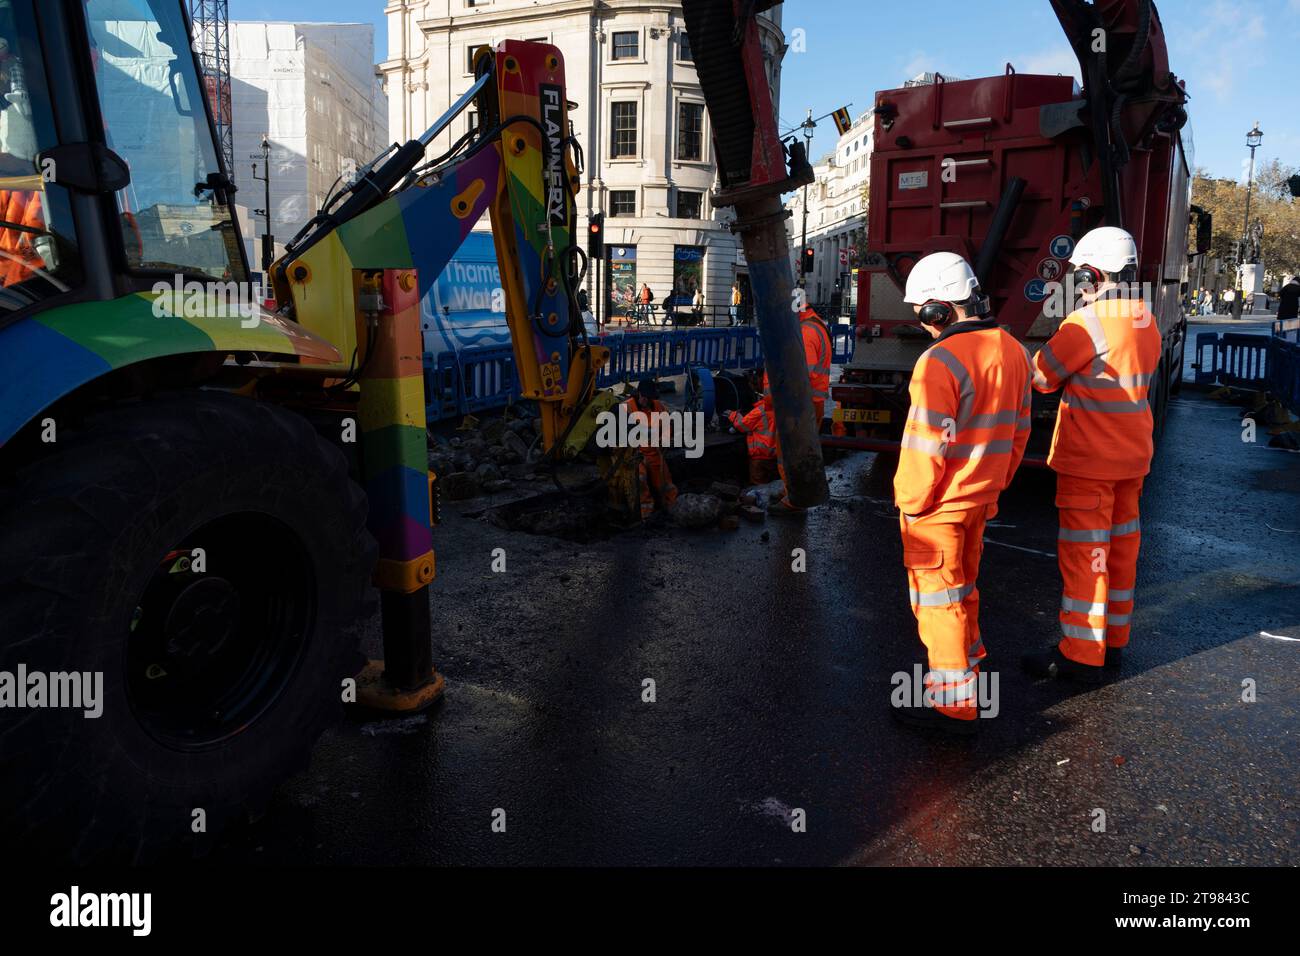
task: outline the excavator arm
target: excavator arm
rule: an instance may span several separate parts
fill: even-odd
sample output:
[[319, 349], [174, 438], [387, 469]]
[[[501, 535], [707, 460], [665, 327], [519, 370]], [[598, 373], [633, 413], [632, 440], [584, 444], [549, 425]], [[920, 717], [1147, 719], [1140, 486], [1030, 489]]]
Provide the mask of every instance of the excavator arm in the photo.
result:
[[[570, 133], [562, 55], [549, 44], [507, 41], [478, 53], [476, 83], [427, 133], [372, 163], [345, 194], [329, 204], [288, 247], [287, 254], [270, 269], [278, 308], [299, 324], [358, 354], [349, 371], [365, 366], [371, 352], [367, 306], [391, 304], [373, 293], [381, 271], [402, 270], [404, 290], [423, 298], [485, 211], [490, 215], [522, 397], [539, 402], [544, 451], [573, 454], [573, 446], [557, 449], [572, 433], [576, 418], [596, 396], [595, 375], [608, 359], [608, 350], [587, 342], [575, 295], [587, 265], [576, 240], [577, 147]], [[437, 161], [424, 163], [425, 147], [470, 105], [477, 106], [480, 124]]]
[[[305, 359], [277, 370], [290, 380], [315, 377], [336, 408], [355, 409], [361, 474], [370, 502], [369, 525], [380, 546], [376, 582], [382, 593], [385, 661], [372, 663], [362, 677], [361, 699], [373, 706], [402, 711], [418, 709], [437, 697], [442, 683], [430, 660], [428, 586], [433, 578], [433, 481], [427, 470], [425, 397], [420, 302], [485, 211], [490, 216], [522, 397], [538, 402], [543, 450], [555, 459], [574, 456], [585, 445], [599, 412], [616, 404], [613, 394], [595, 387], [596, 376], [608, 360], [608, 349], [588, 342], [575, 297], [587, 263], [575, 240], [580, 153], [570, 132], [562, 55], [554, 45], [509, 41], [478, 51], [474, 86], [420, 138], [387, 150], [300, 232], [270, 271], [279, 315], [336, 344], [347, 361], [334, 364]], [[481, 121], [442, 156], [426, 162], [427, 146], [472, 104]]]

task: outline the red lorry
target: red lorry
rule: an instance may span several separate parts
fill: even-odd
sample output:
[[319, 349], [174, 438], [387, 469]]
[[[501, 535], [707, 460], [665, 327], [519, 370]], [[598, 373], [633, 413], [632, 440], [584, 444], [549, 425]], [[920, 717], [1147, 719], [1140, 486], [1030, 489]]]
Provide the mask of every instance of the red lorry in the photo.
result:
[[[826, 445], [889, 451], [898, 444], [908, 409], [908, 381], [917, 358], [931, 341], [902, 299], [906, 277], [916, 260], [937, 250], [957, 252], [972, 262], [1000, 322], [1035, 353], [1074, 306], [1069, 256], [1082, 234], [1101, 225], [1122, 226], [1135, 236], [1140, 252], [1139, 280], [1163, 335], [1164, 355], [1151, 395], [1157, 434], [1162, 430], [1168, 397], [1180, 380], [1187, 325], [1180, 302], [1187, 265], [1190, 200], [1189, 164], [1182, 131], [1187, 119], [1185, 86], [1169, 70], [1162, 28], [1152, 0], [1051, 0], [1083, 68], [1084, 91], [1068, 76], [1018, 75], [1009, 64], [1003, 76], [914, 86], [877, 93], [875, 104], [875, 146], [872, 160], [867, 248], [858, 268], [855, 354], [832, 389], [835, 425]], [[1035, 396], [1035, 427], [1027, 461], [1043, 463], [1059, 398]]]

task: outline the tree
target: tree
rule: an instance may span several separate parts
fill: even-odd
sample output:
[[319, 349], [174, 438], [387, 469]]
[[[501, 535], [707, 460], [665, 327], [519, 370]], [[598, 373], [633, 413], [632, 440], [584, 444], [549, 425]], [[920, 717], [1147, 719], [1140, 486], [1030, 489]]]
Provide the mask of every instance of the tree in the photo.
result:
[[[1288, 179], [1299, 171], [1273, 159], [1257, 167], [1249, 217], [1252, 224], [1258, 219], [1263, 225], [1262, 259], [1267, 273], [1275, 279], [1285, 274], [1300, 274], [1300, 201], [1291, 197]], [[1193, 203], [1212, 213], [1214, 217], [1213, 242], [1210, 255], [1226, 262], [1233, 260], [1241, 237], [1246, 200], [1246, 186], [1232, 179], [1210, 177], [1202, 170], [1198, 170], [1193, 181]]]

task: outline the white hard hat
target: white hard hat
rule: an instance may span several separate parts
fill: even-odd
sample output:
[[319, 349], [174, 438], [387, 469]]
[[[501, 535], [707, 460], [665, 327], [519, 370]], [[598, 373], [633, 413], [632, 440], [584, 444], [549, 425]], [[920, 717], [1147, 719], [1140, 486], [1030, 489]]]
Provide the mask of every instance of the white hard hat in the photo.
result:
[[1132, 235], [1123, 229], [1115, 227], [1100, 227], [1089, 232], [1080, 239], [1069, 261], [1075, 267], [1089, 265], [1111, 274], [1118, 274], [1126, 268], [1137, 265], [1138, 257], [1136, 244]]
[[952, 252], [939, 252], [927, 256], [918, 261], [908, 275], [904, 299], [907, 304], [922, 305], [934, 301], [953, 303], [966, 302], [980, 285], [968, 261]]

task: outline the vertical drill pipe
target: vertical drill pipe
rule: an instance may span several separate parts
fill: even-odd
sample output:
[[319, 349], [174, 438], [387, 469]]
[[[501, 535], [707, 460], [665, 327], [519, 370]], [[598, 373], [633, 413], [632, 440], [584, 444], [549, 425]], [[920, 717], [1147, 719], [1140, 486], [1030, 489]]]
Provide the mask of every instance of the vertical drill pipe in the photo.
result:
[[737, 204], [737, 228], [742, 238], [755, 303], [756, 317], [773, 402], [789, 501], [797, 507], [809, 507], [824, 503], [829, 496], [819, 435], [820, 422], [816, 421], [793, 284], [782, 208], [779, 197], [770, 197]]

